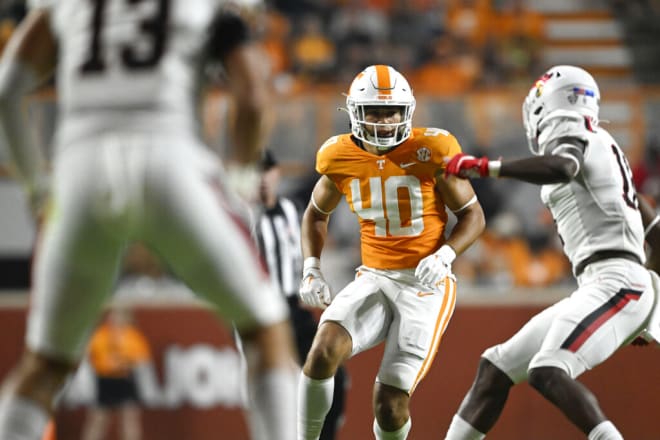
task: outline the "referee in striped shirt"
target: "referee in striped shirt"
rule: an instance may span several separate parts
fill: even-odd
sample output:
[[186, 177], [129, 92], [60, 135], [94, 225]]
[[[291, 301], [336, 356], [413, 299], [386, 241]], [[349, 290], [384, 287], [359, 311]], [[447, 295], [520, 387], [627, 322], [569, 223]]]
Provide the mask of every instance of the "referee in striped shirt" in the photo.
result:
[[[261, 163], [261, 177], [259, 187], [260, 212], [256, 220], [256, 235], [260, 252], [267, 266], [271, 279], [288, 301], [300, 362], [304, 361], [310, 349], [318, 324], [313, 314], [306, 308], [300, 305], [298, 298], [298, 289], [302, 271], [302, 258], [300, 238], [300, 220], [298, 210], [291, 200], [277, 195], [280, 171], [277, 161], [270, 150], [266, 150]], [[336, 374], [333, 404], [327, 416], [319, 440], [333, 440], [342, 421], [345, 401], [346, 373], [342, 366]]]

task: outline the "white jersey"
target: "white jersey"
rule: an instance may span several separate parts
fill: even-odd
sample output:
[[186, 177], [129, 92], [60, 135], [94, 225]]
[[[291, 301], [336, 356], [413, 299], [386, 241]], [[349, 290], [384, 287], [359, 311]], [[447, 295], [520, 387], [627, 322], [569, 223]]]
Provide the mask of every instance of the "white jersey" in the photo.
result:
[[60, 129], [57, 137], [65, 143], [101, 131], [122, 129], [137, 130], [161, 126], [163, 130], [199, 130], [197, 114], [204, 45], [212, 20], [225, 0], [56, 0], [31, 0], [31, 7], [47, 7], [51, 9], [51, 23], [59, 45], [60, 57], [57, 73], [58, 100], [60, 116]]
[[539, 139], [547, 154], [573, 155], [569, 150], [575, 148], [559, 141], [563, 137], [577, 138], [585, 142], [580, 172], [568, 183], [545, 185], [541, 188], [541, 198], [551, 212], [563, 243], [565, 253], [575, 268], [579, 263], [598, 251], [608, 250], [629, 252], [639, 257], [640, 262], [645, 262], [644, 245], [644, 232], [631, 170], [624, 154], [616, 142], [607, 131], [599, 127], [592, 127], [582, 116], [566, 114], [558, 116], [552, 114], [540, 125], [542, 129]]

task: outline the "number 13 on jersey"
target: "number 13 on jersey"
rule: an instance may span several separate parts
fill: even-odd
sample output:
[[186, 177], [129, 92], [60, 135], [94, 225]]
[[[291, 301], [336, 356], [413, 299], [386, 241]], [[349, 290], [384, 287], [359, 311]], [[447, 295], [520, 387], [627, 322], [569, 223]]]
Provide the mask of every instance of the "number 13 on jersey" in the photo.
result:
[[[416, 236], [421, 234], [424, 228], [422, 191], [419, 179], [411, 174], [406, 176], [374, 177], [369, 178], [369, 194], [364, 194], [360, 187], [360, 179], [354, 179], [350, 180], [350, 198], [349, 203], [353, 211], [363, 220], [370, 220], [375, 223], [375, 236]], [[365, 195], [368, 198], [365, 204]]]

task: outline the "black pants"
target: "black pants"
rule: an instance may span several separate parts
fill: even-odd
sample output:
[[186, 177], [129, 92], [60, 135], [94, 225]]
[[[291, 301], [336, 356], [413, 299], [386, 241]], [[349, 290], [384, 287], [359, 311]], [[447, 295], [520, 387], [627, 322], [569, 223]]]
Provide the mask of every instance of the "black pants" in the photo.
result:
[[[300, 306], [297, 296], [295, 295], [288, 298], [292, 325], [294, 330], [299, 359], [303, 364], [311, 348], [312, 343], [317, 330], [318, 324], [310, 311]], [[345, 406], [347, 382], [347, 373], [344, 367], [340, 366], [335, 376], [333, 399], [332, 405], [326, 417], [320, 436], [320, 440], [334, 440], [343, 416]]]
[[135, 403], [139, 400], [136, 383], [132, 374], [124, 377], [112, 377], [96, 376], [97, 390], [97, 402], [100, 407], [110, 409], [129, 403]]

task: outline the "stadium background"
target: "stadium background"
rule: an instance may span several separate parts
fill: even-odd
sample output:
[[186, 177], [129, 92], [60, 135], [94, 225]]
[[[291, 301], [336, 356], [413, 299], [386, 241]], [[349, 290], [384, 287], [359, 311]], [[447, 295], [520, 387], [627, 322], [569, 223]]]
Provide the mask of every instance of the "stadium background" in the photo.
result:
[[[656, 0], [492, 0], [313, 0], [271, 1], [265, 15], [254, 20], [272, 72], [277, 120], [270, 145], [284, 167], [282, 192], [304, 207], [316, 176], [313, 172], [315, 150], [328, 137], [348, 129], [342, 94], [355, 73], [372, 62], [393, 64], [409, 78], [418, 101], [414, 125], [442, 127], [456, 135], [467, 153], [509, 157], [528, 155], [520, 117], [521, 100], [535, 78], [548, 66], [561, 63], [578, 64], [591, 70], [602, 88], [602, 118], [628, 155], [634, 170], [638, 189], [660, 200], [660, 3]], [[572, 290], [574, 284], [548, 214], [538, 199], [538, 188], [518, 182], [474, 182], [487, 215], [488, 229], [476, 246], [454, 264], [460, 282], [458, 307], [431, 372], [413, 399], [413, 439], [440, 438], [472, 379], [479, 353], [486, 347], [509, 336], [536, 311]], [[166, 271], [153, 271], [150, 278], [134, 268], [149, 265], [138, 256], [120, 283], [115, 301], [135, 303], [138, 323], [152, 343], [162, 398], [143, 414], [146, 439], [246, 439], [240, 410], [239, 363], [229, 335]], [[5, 147], [0, 144], [0, 293], [0, 374], [4, 375], [18, 354], [23, 335], [31, 250], [36, 233], [19, 186], [12, 180]], [[660, 349], [628, 347], [584, 378], [628, 439], [660, 440], [660, 393]], [[515, 389], [501, 419], [489, 439], [577, 439], [583, 437], [552, 407], [524, 385]], [[331, 220], [331, 241], [324, 255], [324, 270], [335, 290], [346, 284], [359, 260], [357, 223], [343, 203]], [[371, 426], [370, 391], [379, 356], [378, 350], [349, 361], [351, 377], [346, 423], [340, 439], [369, 438]], [[203, 108], [206, 136], [221, 155], [227, 142], [226, 122], [232, 111], [220, 85], [209, 92]], [[65, 409], [57, 416], [60, 438], [76, 439], [85, 403], [91, 398], [83, 376], [66, 399]], [[56, 115], [52, 89], [47, 85], [28, 103], [36, 135], [45, 146], [49, 144]], [[0, 48], [24, 11], [20, 2], [0, 1]]]

